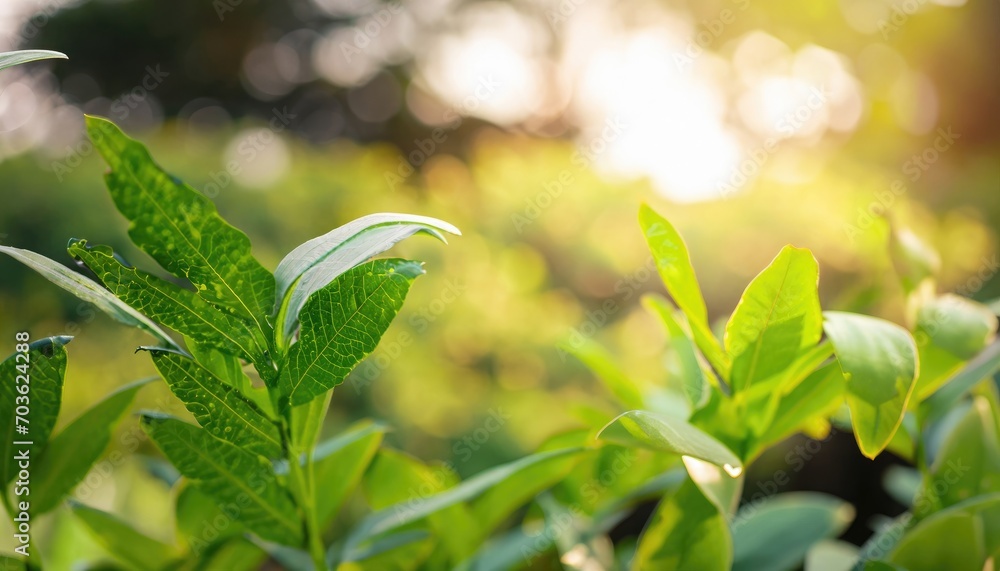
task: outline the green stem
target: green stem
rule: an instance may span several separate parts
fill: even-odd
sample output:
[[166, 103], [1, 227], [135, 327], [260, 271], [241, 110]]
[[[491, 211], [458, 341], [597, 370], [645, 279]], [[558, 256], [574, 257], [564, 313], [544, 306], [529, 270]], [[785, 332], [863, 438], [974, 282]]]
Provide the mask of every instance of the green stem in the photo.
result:
[[292, 487], [305, 519], [308, 549], [316, 570], [323, 571], [327, 569], [325, 558], [325, 552], [322, 540], [321, 531], [316, 516], [314, 498], [315, 497], [311, 474], [311, 454], [306, 455], [308, 469], [310, 473], [308, 477], [304, 472], [299, 460], [300, 455], [295, 447], [291, 442], [291, 438], [287, 423], [285, 423], [284, 432], [287, 445], [289, 469], [289, 474], [293, 481]]

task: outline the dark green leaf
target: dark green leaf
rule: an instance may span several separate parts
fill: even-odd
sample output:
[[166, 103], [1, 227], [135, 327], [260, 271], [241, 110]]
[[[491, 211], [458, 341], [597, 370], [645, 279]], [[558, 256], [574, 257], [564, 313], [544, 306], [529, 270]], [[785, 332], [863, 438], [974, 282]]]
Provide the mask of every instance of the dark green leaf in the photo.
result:
[[[40, 339], [30, 344], [27, 354], [15, 353], [0, 363], [0, 410], [4, 411], [0, 425], [0, 487], [6, 488], [18, 471], [15, 455], [20, 446], [15, 447], [14, 441], [32, 441], [29, 452], [31, 458], [38, 458], [46, 447], [57, 419], [61, 404], [61, 396], [67, 358], [65, 346], [73, 337], [60, 336]], [[26, 417], [28, 433], [23, 435], [17, 434], [16, 409], [26, 401], [29, 413]], [[22, 374], [17, 367], [22, 366], [28, 380], [27, 384], [16, 381]], [[27, 386], [28, 394], [23, 396], [16, 387]]]
[[220, 218], [212, 201], [162, 170], [153, 160], [144, 146], [128, 137], [110, 121], [87, 115], [86, 120], [88, 133], [95, 146], [111, 168], [105, 180], [118, 210], [130, 221], [128, 233], [133, 242], [173, 275], [189, 279], [202, 297], [210, 302], [254, 323], [265, 338], [270, 339], [270, 328], [265, 319], [274, 306], [274, 278], [251, 254], [249, 238]]
[[210, 372], [191, 359], [172, 352], [155, 350], [151, 352], [154, 364], [172, 391], [184, 404], [203, 428], [215, 437], [228, 441], [251, 452], [255, 452], [270, 458], [276, 458], [282, 455], [281, 437], [275, 424], [252, 402], [240, 395], [237, 390], [226, 384]]
[[768, 266], [746, 288], [726, 327], [724, 340], [727, 353], [732, 361], [731, 384], [734, 392], [744, 390], [754, 383], [777, 374], [790, 365], [801, 352], [817, 344], [822, 334], [822, 315], [818, 295], [818, 264], [809, 250], [786, 246]]
[[906, 330], [892, 323], [872, 317], [839, 312], [826, 312], [824, 325], [826, 333], [832, 342], [847, 383], [847, 400], [857, 441], [862, 453], [872, 459], [887, 446], [901, 423], [914, 387], [918, 368], [915, 342]]
[[221, 504], [234, 504], [242, 507], [239, 518], [246, 527], [262, 538], [290, 545], [298, 545], [302, 537], [302, 526], [295, 507], [287, 492], [278, 482], [270, 462], [225, 441], [214, 438], [202, 429], [173, 418], [143, 414], [142, 426], [169, 460], [187, 477], [197, 481], [201, 490]]
[[356, 267], [342, 274], [329, 285], [313, 294], [301, 313], [301, 330], [299, 340], [290, 349], [280, 375], [279, 388], [283, 397], [282, 405], [299, 405], [304, 404], [339, 384], [361, 360], [375, 349], [380, 339], [401, 307], [412, 280], [424, 272], [418, 263], [399, 259], [380, 259]]
[[128, 410], [136, 393], [152, 379], [146, 379], [122, 387], [88, 410], [62, 429], [49, 443], [32, 471], [32, 508], [37, 515], [55, 507], [85, 476], [110, 443], [114, 429]]
[[170, 564], [172, 560], [178, 559], [179, 555], [174, 548], [150, 537], [138, 531], [129, 524], [116, 516], [88, 506], [74, 502], [71, 507], [74, 514], [91, 533], [94, 538], [116, 558], [129, 565], [131, 569], [146, 571], [157, 571]]

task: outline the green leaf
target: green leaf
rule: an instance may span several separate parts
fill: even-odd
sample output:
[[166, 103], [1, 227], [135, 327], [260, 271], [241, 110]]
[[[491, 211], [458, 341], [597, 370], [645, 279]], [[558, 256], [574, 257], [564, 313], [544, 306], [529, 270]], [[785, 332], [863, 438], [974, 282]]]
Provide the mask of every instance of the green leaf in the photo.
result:
[[246, 530], [238, 517], [233, 517], [238, 506], [230, 505], [221, 506], [190, 480], [181, 480], [175, 502], [175, 520], [177, 535], [194, 555], [200, 556], [217, 542], [224, 541], [230, 537], [242, 535]]
[[[935, 459], [924, 487], [923, 498], [938, 508], [951, 506], [973, 497], [1000, 492], [1000, 424], [986, 398], [977, 396], [967, 411], [947, 437]], [[918, 511], [917, 516], [927, 515]]]
[[823, 540], [812, 546], [807, 553], [804, 567], [805, 571], [852, 571], [859, 556], [859, 548], [852, 544], [837, 540]]
[[210, 434], [247, 450], [273, 459], [282, 456], [281, 438], [277, 427], [257, 406], [196, 362], [182, 355], [168, 351], [152, 350], [151, 354], [153, 362], [171, 390], [184, 404], [203, 428]]
[[397, 243], [417, 233], [425, 233], [447, 242], [442, 232], [460, 235], [460, 231], [449, 223], [429, 217], [389, 213], [380, 213], [362, 217], [302, 244], [289, 253], [279, 264], [275, 274], [277, 288], [278, 320], [285, 338], [291, 338], [301, 310], [311, 295], [324, 287], [346, 271], [387, 250]]
[[244, 370], [242, 362], [238, 356], [226, 354], [212, 347], [200, 344], [191, 339], [185, 339], [187, 347], [195, 361], [228, 385], [236, 389], [241, 395], [254, 403], [268, 416], [273, 418], [275, 413], [271, 399], [265, 387], [255, 387], [253, 382]]
[[165, 172], [155, 163], [144, 146], [128, 137], [109, 120], [86, 115], [87, 130], [92, 141], [111, 169], [106, 176], [107, 187], [118, 209], [130, 222], [128, 232], [133, 242], [173, 275], [189, 279], [204, 299], [245, 319], [252, 320], [265, 339], [270, 339], [270, 327], [266, 320], [274, 304], [274, 278], [252, 255], [248, 237], [223, 220], [212, 202], [194, 189]]
[[153, 379], [144, 379], [124, 386], [112, 393], [102, 401], [86, 411], [65, 427], [49, 442], [32, 471], [32, 507], [36, 515], [53, 509], [82, 480], [110, 443], [114, 429], [128, 410], [136, 393]]
[[[67, 358], [65, 346], [73, 337], [60, 336], [40, 339], [29, 344], [27, 354], [15, 353], [0, 363], [0, 410], [4, 411], [0, 425], [0, 488], [6, 489], [19, 470], [15, 455], [21, 447], [13, 445], [14, 441], [32, 441], [29, 452], [31, 458], [38, 458], [46, 447], [57, 419], [61, 404], [61, 396]], [[28, 433], [23, 435], [17, 434], [16, 409], [26, 401], [29, 412], [26, 417]], [[25, 386], [29, 394], [23, 396], [16, 387]], [[20, 376], [27, 376], [28, 383], [17, 382]]]
[[1000, 370], [1000, 342], [994, 342], [957, 372], [948, 382], [921, 404], [921, 412], [925, 417], [927, 422], [939, 419], [951, 409], [966, 393], [983, 380], [990, 377]]
[[689, 477], [698, 487], [706, 498], [714, 504], [721, 514], [728, 518], [732, 516], [738, 507], [743, 491], [745, 475], [741, 474], [737, 477], [728, 477], [727, 473], [717, 465], [689, 456], [684, 456], [682, 460]]
[[27, 568], [26, 561], [19, 557], [17, 557], [0, 554], [0, 571], [26, 571]]
[[212, 305], [194, 292], [142, 271], [124, 266], [108, 246], [88, 246], [85, 240], [73, 240], [68, 249], [70, 254], [91, 269], [112, 293], [124, 302], [199, 343], [214, 347], [230, 354], [241, 356], [253, 362], [263, 374], [267, 368], [267, 360], [263, 352], [267, 345], [257, 338], [247, 322]]
[[885, 448], [900, 425], [915, 384], [918, 369], [917, 352], [914, 340], [906, 330], [892, 323], [872, 317], [839, 312], [825, 312], [825, 330], [833, 345], [847, 383], [847, 400], [859, 448], [866, 457], [873, 458]]
[[935, 250], [906, 228], [899, 228], [893, 224], [891, 229], [889, 249], [893, 264], [901, 279], [904, 290], [908, 293], [915, 291], [925, 280], [932, 279], [940, 268], [940, 258]]
[[737, 515], [733, 525], [734, 562], [732, 571], [755, 571], [761, 569], [780, 571], [796, 569], [802, 562], [810, 547], [821, 540], [835, 537], [841, 534], [854, 519], [854, 509], [847, 503], [837, 498], [823, 494], [804, 492], [796, 492], [773, 496], [760, 502], [755, 502], [742, 509]]
[[148, 318], [125, 303], [94, 281], [42, 255], [26, 250], [0, 245], [0, 251], [29, 267], [51, 282], [86, 302], [90, 303], [117, 321], [129, 326], [137, 327], [151, 334], [167, 346], [179, 350], [180, 346], [156, 324]]
[[925, 332], [934, 344], [948, 351], [963, 361], [971, 359], [994, 340], [998, 322], [997, 317], [988, 307], [963, 297], [950, 294], [946, 294], [924, 304], [918, 311], [917, 320], [918, 330]]
[[935, 571], [943, 569], [950, 571], [979, 571], [983, 569], [986, 559], [1000, 548], [1000, 493], [974, 498], [935, 513], [923, 520], [906, 533], [887, 560], [909, 571]]
[[549, 461], [558, 457], [580, 454], [586, 450], [582, 448], [570, 448], [534, 454], [485, 471], [444, 492], [416, 501], [411, 501], [402, 506], [390, 506], [369, 516], [353, 529], [346, 541], [344, 551], [346, 561], [357, 560], [356, 556], [364, 543], [457, 504], [471, 500], [516, 474], [536, 464]]
[[270, 462], [223, 440], [216, 439], [203, 430], [174, 418], [146, 413], [142, 417], [142, 426], [164, 454], [183, 475], [197, 481], [200, 489], [219, 503], [243, 506], [239, 518], [242, 523], [261, 538], [289, 545], [299, 545], [302, 538], [302, 528], [295, 506], [288, 493], [278, 482]]
[[682, 238], [672, 225], [646, 205], [641, 205], [639, 215], [639, 221], [662, 280], [675, 303], [688, 317], [696, 343], [709, 362], [723, 378], [728, 379], [730, 364], [729, 360], [708, 326], [707, 311], [690, 258], [687, 247]]
[[301, 313], [301, 328], [299, 341], [291, 347], [280, 374], [279, 389], [283, 396], [282, 405], [302, 405], [341, 383], [355, 366], [374, 349], [402, 305], [412, 280], [423, 273], [419, 263], [400, 259], [380, 259], [355, 267], [341, 275], [329, 285], [313, 294]]
[[585, 339], [583, 344], [566, 344], [562, 348], [579, 360], [592, 371], [622, 406], [629, 408], [640, 408], [644, 406], [644, 399], [638, 387], [618, 366], [609, 352], [598, 343], [590, 339]]
[[619, 416], [601, 430], [597, 438], [629, 446], [636, 446], [693, 457], [722, 467], [730, 477], [738, 477], [743, 469], [740, 459], [724, 445], [705, 432], [682, 420], [652, 413], [647, 411], [630, 411]]
[[686, 323], [682, 325], [681, 321], [687, 319], [682, 316], [675, 316], [673, 310], [668, 301], [658, 296], [649, 295], [643, 297], [644, 305], [658, 316], [665, 325], [668, 335], [668, 342], [679, 358], [682, 377], [682, 385], [684, 394], [694, 411], [706, 404], [709, 396], [708, 380], [711, 376], [705, 374], [699, 361], [694, 343], [690, 335], [685, 329]]
[[809, 250], [785, 246], [775, 258], [747, 287], [726, 326], [724, 339], [727, 352], [732, 361], [731, 384], [734, 392], [746, 389], [756, 382], [778, 374], [792, 363], [800, 353], [818, 342], [822, 334], [822, 315], [818, 295], [819, 270], [815, 259]]
[[0, 70], [29, 62], [47, 59], [69, 59], [66, 55], [59, 52], [47, 50], [20, 50], [0, 53]]
[[250, 571], [259, 570], [267, 557], [267, 553], [259, 547], [245, 538], [237, 537], [213, 545], [211, 549], [199, 559], [197, 571]]
[[817, 421], [825, 421], [825, 417], [837, 409], [843, 401], [845, 388], [843, 381], [843, 374], [838, 364], [833, 362], [818, 369], [808, 376], [789, 393], [780, 398], [775, 414], [770, 424], [763, 434], [756, 439], [758, 449], [776, 443], [801, 430], [806, 426]]
[[316, 484], [316, 508], [317, 518], [321, 524], [328, 523], [338, 511], [351, 491], [355, 489], [379, 448], [386, 430], [385, 426], [368, 421], [361, 421], [339, 435], [320, 444], [314, 452], [314, 480]]
[[292, 444], [296, 451], [312, 450], [322, 431], [323, 422], [332, 400], [333, 389], [330, 389], [320, 396], [303, 405], [295, 406], [290, 409], [290, 427]]
[[158, 571], [180, 557], [173, 547], [147, 536], [116, 516], [85, 505], [73, 502], [71, 508], [73, 513], [91, 533], [93, 537], [117, 559], [129, 565], [131, 569], [146, 571]]
[[660, 502], [641, 536], [631, 568], [636, 571], [643, 571], [657, 569], [669, 570], [729, 571], [733, 555], [733, 547], [727, 523], [714, 504], [709, 501], [692, 481], [686, 480], [679, 488]]

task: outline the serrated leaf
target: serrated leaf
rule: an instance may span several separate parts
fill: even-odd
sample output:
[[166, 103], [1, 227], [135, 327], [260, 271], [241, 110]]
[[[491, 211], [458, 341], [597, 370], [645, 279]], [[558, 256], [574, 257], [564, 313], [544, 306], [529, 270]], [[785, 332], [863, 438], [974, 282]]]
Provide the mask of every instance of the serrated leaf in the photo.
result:
[[847, 400], [858, 445], [865, 457], [873, 458], [887, 446], [901, 423], [914, 387], [918, 370], [917, 352], [914, 340], [906, 330], [892, 323], [874, 317], [838, 312], [824, 312], [824, 329], [831, 341], [847, 383]]
[[[61, 336], [40, 339], [29, 344], [26, 362], [22, 353], [14, 353], [0, 364], [0, 410], [5, 411], [0, 420], [0, 487], [5, 489], [18, 472], [18, 462], [15, 458], [16, 451], [22, 447], [13, 445], [14, 441], [32, 441], [29, 451], [31, 458], [38, 458], [46, 447], [57, 419], [61, 404], [61, 397], [67, 359], [65, 346], [73, 337]], [[27, 434], [21, 435], [17, 434], [16, 409], [28, 398]], [[23, 374], [18, 369], [18, 365], [26, 365], [28, 383], [19, 383], [16, 379]], [[29, 387], [27, 395], [22, 395], [16, 388], [22, 385]]]
[[345, 543], [345, 561], [357, 560], [356, 556], [362, 548], [363, 544], [444, 509], [473, 499], [515, 474], [538, 463], [548, 461], [560, 456], [580, 454], [585, 450], [581, 448], [570, 448], [534, 454], [487, 470], [446, 491], [421, 500], [408, 502], [402, 506], [390, 506], [370, 515], [352, 530]]
[[361, 217], [298, 246], [280, 262], [275, 272], [278, 321], [286, 339], [290, 339], [300, 312], [311, 295], [348, 270], [389, 249], [397, 243], [417, 233], [425, 233], [446, 242], [442, 232], [460, 235], [460, 231], [449, 223], [429, 217], [391, 213], [379, 213]]
[[264, 338], [270, 339], [270, 326], [266, 320], [274, 304], [274, 278], [251, 254], [250, 242], [246, 235], [223, 220], [212, 202], [194, 189], [165, 172], [155, 163], [145, 147], [127, 136], [109, 120], [86, 115], [87, 131], [92, 141], [111, 169], [105, 178], [109, 192], [118, 209], [130, 222], [128, 232], [133, 242], [173, 275], [189, 279], [204, 299], [245, 319], [252, 320]]
[[146, 379], [122, 387], [91, 408], [87, 410], [65, 427], [49, 442], [32, 471], [32, 508], [37, 515], [53, 509], [82, 480], [110, 443], [114, 429], [128, 410], [136, 393], [152, 379]]
[[693, 457], [722, 467], [730, 477], [735, 478], [741, 474], [743, 469], [740, 459], [724, 445], [708, 434], [683, 420], [655, 414], [647, 411], [630, 411], [619, 416], [601, 430], [597, 438], [628, 446], [636, 446]]
[[60, 52], [45, 50], [20, 50], [0, 53], [0, 70], [29, 62], [47, 59], [69, 59], [66, 55]]
[[85, 505], [74, 502], [71, 507], [73, 513], [91, 533], [94, 539], [103, 546], [117, 559], [129, 565], [130, 568], [142, 571], [158, 571], [177, 559], [179, 555], [174, 548], [140, 532], [126, 522], [111, 514]]
[[314, 480], [316, 484], [316, 507], [317, 519], [321, 524], [329, 522], [343, 504], [350, 492], [355, 488], [374, 457], [382, 441], [387, 427], [367, 420], [353, 426], [339, 435], [320, 444], [314, 452]]
[[661, 501], [639, 539], [639, 543], [631, 565], [633, 571], [643, 571], [657, 569], [713, 571], [729, 571], [733, 556], [733, 548], [727, 523], [716, 507], [702, 493], [692, 481], [686, 480], [680, 487]]
[[185, 476], [197, 481], [200, 489], [219, 503], [243, 506], [239, 517], [242, 523], [261, 538], [289, 545], [299, 545], [302, 538], [302, 526], [295, 506], [287, 492], [278, 482], [271, 464], [262, 458], [225, 441], [214, 438], [202, 429], [174, 418], [144, 414], [141, 425], [164, 454]]
[[724, 343], [732, 364], [730, 376], [734, 392], [745, 390], [756, 382], [771, 377], [789, 366], [799, 353], [817, 344], [822, 334], [822, 316], [818, 294], [818, 264], [809, 250], [786, 246], [764, 270], [753, 279], [744, 292], [725, 329]]
[[196, 362], [184, 356], [172, 352], [155, 350], [151, 352], [153, 362], [171, 390], [207, 432], [216, 437], [248, 450], [273, 459], [282, 455], [282, 446], [280, 434], [277, 427], [257, 406]]
[[840, 535], [854, 519], [854, 509], [844, 501], [824, 494], [804, 492], [797, 492], [778, 495], [750, 504], [737, 514], [733, 527], [734, 561], [732, 571], [754, 571], [761, 569], [784, 571], [795, 569], [800, 566], [811, 546], [820, 541]]
[[29, 267], [51, 282], [86, 302], [92, 304], [115, 320], [129, 326], [137, 327], [151, 334], [167, 346], [179, 350], [180, 346], [154, 322], [119, 299], [99, 284], [72, 270], [42, 255], [26, 250], [0, 245], [0, 251]]
[[663, 282], [674, 301], [688, 318], [695, 342], [708, 361], [724, 379], [728, 379], [731, 363], [708, 326], [707, 311], [690, 258], [685, 242], [673, 226], [664, 218], [644, 204], [639, 211], [639, 222]]
[[377, 347], [378, 342], [401, 307], [412, 280], [424, 272], [418, 263], [399, 259], [383, 259], [362, 264], [344, 273], [326, 287], [314, 293], [302, 311], [300, 339], [290, 349], [280, 374], [279, 389], [283, 397], [282, 405], [302, 405], [341, 383], [356, 365]]
[[256, 336], [249, 323], [232, 314], [220, 310], [194, 292], [137, 269], [124, 266], [108, 246], [88, 246], [85, 240], [71, 241], [68, 251], [71, 255], [85, 264], [113, 294], [125, 303], [199, 343], [214, 347], [230, 354], [241, 356], [254, 363], [262, 375], [267, 371], [266, 344]]

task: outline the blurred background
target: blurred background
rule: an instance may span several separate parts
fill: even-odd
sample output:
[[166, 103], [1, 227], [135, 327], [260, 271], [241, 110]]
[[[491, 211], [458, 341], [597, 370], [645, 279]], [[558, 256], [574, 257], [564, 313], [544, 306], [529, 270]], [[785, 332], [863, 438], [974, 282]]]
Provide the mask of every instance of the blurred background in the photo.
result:
[[[670, 382], [661, 326], [638, 304], [641, 293], [662, 290], [635, 218], [639, 203], [647, 202], [677, 225], [687, 242], [713, 317], [727, 318], [747, 283], [787, 243], [812, 249], [820, 263], [823, 307], [868, 312], [903, 322], [903, 298], [887, 252], [888, 217], [934, 246], [941, 256], [942, 288], [985, 301], [1000, 296], [997, 259], [1000, 222], [1000, 124], [996, 54], [1000, 51], [1000, 3], [982, 0], [709, 0], [546, 0], [511, 2], [454, 0], [115, 1], [5, 0], [0, 8], [0, 49], [41, 48], [63, 51], [70, 60], [29, 64], [0, 74], [0, 241], [70, 263], [64, 247], [70, 236], [112, 245], [136, 265], [156, 266], [127, 242], [124, 224], [102, 186], [103, 164], [83, 136], [82, 113], [106, 115], [148, 145], [161, 165], [213, 199], [225, 217], [251, 237], [257, 257], [270, 269], [294, 246], [363, 214], [382, 211], [416, 213], [449, 220], [464, 231], [446, 247], [421, 237], [397, 247], [397, 254], [425, 261], [427, 269], [377, 351], [336, 391], [326, 429], [332, 433], [358, 418], [377, 417], [396, 427], [388, 442], [423, 459], [449, 462], [463, 477], [524, 454], [555, 433], [577, 427], [591, 406], [614, 411], [600, 383], [561, 347], [593, 340], [605, 345], [629, 374], [652, 386]], [[9, 259], [0, 260], [0, 340], [26, 329], [35, 337], [73, 334], [61, 425], [115, 387], [154, 373], [148, 358], [132, 350], [149, 339], [98, 314]], [[888, 459], [861, 460], [849, 434], [826, 441], [783, 491], [818, 488], [857, 503], [860, 515], [847, 539], [864, 541], [868, 514], [901, 512], [877, 485]], [[127, 447], [115, 440], [128, 459], [84, 500], [121, 513], [154, 536], [170, 526], [170, 491], [143, 468], [142, 456], [156, 454], [148, 443]], [[161, 384], [140, 394], [142, 408], [180, 409]], [[81, 532], [64, 561], [100, 552]], [[758, 464], [758, 478], [786, 465], [781, 450]], [[478, 439], [491, 416], [505, 418], [500, 432]], [[75, 525], [59, 514], [52, 526]]]

